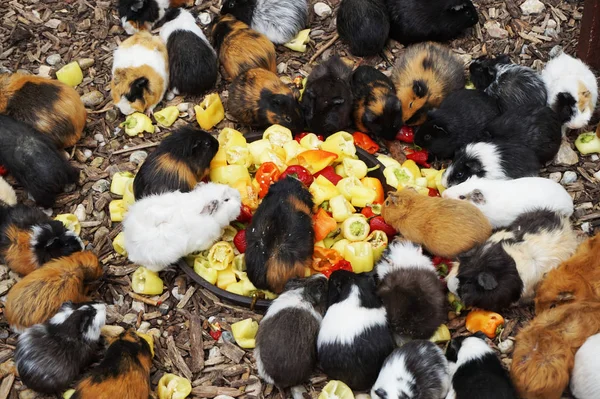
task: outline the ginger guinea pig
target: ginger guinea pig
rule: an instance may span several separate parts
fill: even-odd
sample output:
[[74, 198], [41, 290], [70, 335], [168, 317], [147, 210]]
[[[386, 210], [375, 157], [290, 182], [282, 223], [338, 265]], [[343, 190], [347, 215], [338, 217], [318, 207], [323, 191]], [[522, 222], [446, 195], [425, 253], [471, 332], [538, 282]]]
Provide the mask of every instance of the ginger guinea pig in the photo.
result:
[[184, 6], [194, 6], [194, 0], [119, 0], [118, 7], [119, 16], [123, 27], [127, 34], [131, 35], [142, 30], [150, 31], [157, 22], [163, 19], [168, 8], [170, 7], [174, 8]]

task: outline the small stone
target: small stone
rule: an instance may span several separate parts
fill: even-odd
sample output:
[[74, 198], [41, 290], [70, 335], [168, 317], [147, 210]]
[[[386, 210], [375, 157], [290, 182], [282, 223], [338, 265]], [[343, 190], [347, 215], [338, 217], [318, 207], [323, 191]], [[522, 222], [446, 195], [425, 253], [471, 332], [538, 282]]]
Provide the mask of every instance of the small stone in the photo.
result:
[[554, 172], [549, 174], [549, 179], [557, 183], [559, 183], [562, 177], [562, 173], [560, 172]]
[[503, 341], [498, 344], [498, 348], [503, 354], [507, 354], [512, 352], [514, 347], [514, 342], [510, 339], [508, 339]]
[[45, 26], [52, 29], [57, 29], [58, 27], [61, 23], [61, 21], [57, 19], [50, 19], [43, 25]]
[[179, 287], [176, 286], [175, 288], [174, 286], [171, 292], [174, 297], [179, 301], [184, 297], [184, 294], [181, 294], [179, 291]]
[[592, 162], [593, 161], [595, 162], [598, 161], [600, 158], [597, 154], [592, 154], [590, 158]]
[[141, 322], [139, 329], [138, 327], [138, 332], [143, 333], [147, 333], [151, 326], [151, 325], [148, 321], [145, 321]]
[[311, 38], [316, 38], [322, 36], [325, 32], [324, 30], [320, 29], [314, 29], [316, 30], [311, 30], [311, 33], [310, 31], [309, 35]]
[[573, 183], [577, 180], [577, 175], [575, 172], [571, 171], [566, 171], [563, 176], [560, 182], [561, 184], [565, 185]]
[[139, 313], [141, 310], [144, 314], [145, 312], [145, 308], [144, 303], [135, 300], [132, 302], [131, 309], [131, 310], [136, 311], [134, 312]]
[[[151, 336], [155, 339], [161, 338], [160, 337], [160, 330], [156, 328], [152, 328], [147, 331], [147, 334]], [[166, 334], [166, 331], [165, 332]]]
[[82, 222], [86, 220], [87, 216], [86, 210], [84, 205], [83, 204], [79, 204], [74, 212], [74, 214], [80, 222]]
[[183, 112], [187, 112], [190, 107], [190, 103], [184, 102], [177, 105], [177, 107], [178, 111]]
[[97, 90], [94, 90], [84, 94], [81, 96], [81, 100], [86, 107], [92, 107], [100, 104], [104, 101], [104, 97], [102, 93]]
[[51, 66], [53, 66], [61, 62], [61, 58], [60, 54], [51, 54], [53, 55], [49, 55], [46, 59], [46, 63]]
[[234, 338], [232, 333], [228, 331], [223, 331], [221, 336], [220, 339], [221, 339], [225, 342], [235, 343], [235, 338]]
[[52, 69], [51, 67], [44, 65], [40, 65], [38, 72], [38, 76], [46, 78], [48, 78], [50, 77], [50, 73]]
[[98, 133], [94, 135], [94, 139], [99, 142], [104, 142], [105, 140], [104, 136], [100, 133]]
[[588, 234], [590, 234], [592, 229], [591, 226], [590, 222], [585, 222], [581, 224], [581, 227], [582, 231]]
[[163, 303], [159, 306], [159, 310], [162, 315], [164, 315], [168, 314], [169, 310], [169, 305], [165, 303]]
[[77, 61], [79, 65], [82, 70], [85, 70], [89, 68], [93, 65], [94, 65], [95, 61], [93, 58], [84, 58]]
[[551, 19], [547, 21], [546, 28], [549, 29], [555, 29], [557, 26], [557, 22], [555, 20]]
[[101, 168], [100, 167], [104, 161], [104, 158], [102, 157], [95, 157], [90, 164], [90, 166], [97, 168]]
[[327, 17], [332, 14], [332, 10], [330, 6], [322, 2], [316, 2], [314, 6], [314, 11], [320, 18], [324, 18]]
[[302, 385], [298, 385], [291, 388], [290, 391], [293, 399], [302, 399], [304, 398], [304, 394], [307, 393], [308, 395], [306, 388]]
[[0, 281], [0, 296], [1, 296], [7, 293], [10, 289], [16, 282], [14, 279], [5, 279], [7, 280]]
[[111, 123], [115, 121], [117, 119], [118, 115], [116, 110], [112, 109], [111, 109], [106, 112], [105, 117], [106, 121]]
[[508, 37], [508, 31], [502, 28], [499, 22], [490, 20], [484, 24], [484, 27], [489, 35], [493, 38], [497, 38], [500, 39]]
[[84, 157], [86, 160], [90, 158], [93, 154], [91, 150], [89, 149], [85, 149], [83, 152]]
[[596, 172], [593, 175], [596, 180], [600, 181], [600, 170]]
[[135, 324], [137, 322], [137, 318], [138, 318], [137, 314], [132, 313], [128, 313], [123, 317], [122, 322], [123, 323], [131, 325]]
[[207, 12], [203, 12], [199, 14], [198, 18], [199, 20], [202, 25], [207, 25], [211, 23], [212, 19], [211, 15]]
[[139, 165], [143, 163], [149, 154], [145, 151], [140, 150], [132, 153], [129, 158], [129, 161], [135, 164], [135, 165]]
[[281, 62], [281, 63], [277, 65], [277, 72], [280, 74], [284, 74], [286, 72], [287, 68], [287, 64], [285, 62]]
[[93, 190], [97, 192], [102, 193], [106, 192], [110, 187], [110, 182], [109, 182], [105, 179], [100, 179], [93, 184], [92, 189]]
[[524, 15], [538, 14], [544, 11], [545, 7], [545, 5], [539, 0], [526, 0], [525, 2], [520, 5], [520, 7]]
[[208, 359], [212, 359], [218, 357], [222, 356], [221, 355], [220, 349], [217, 347], [215, 346], [209, 350], [209, 354]]
[[560, 147], [553, 164], [565, 166], [571, 166], [577, 164], [579, 160], [577, 153], [572, 149], [567, 141], [563, 140]]
[[19, 394], [19, 399], [34, 399], [38, 398], [38, 394], [34, 391], [30, 389], [28, 389], [21, 391]]

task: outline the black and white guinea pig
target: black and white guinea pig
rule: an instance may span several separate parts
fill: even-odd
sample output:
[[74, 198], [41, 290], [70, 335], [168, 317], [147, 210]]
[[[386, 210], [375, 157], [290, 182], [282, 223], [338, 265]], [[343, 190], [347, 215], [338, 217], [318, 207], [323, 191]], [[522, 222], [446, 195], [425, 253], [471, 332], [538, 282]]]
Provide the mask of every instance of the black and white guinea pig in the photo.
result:
[[92, 302], [80, 304], [66, 302], [48, 322], [32, 326], [19, 336], [15, 352], [15, 363], [22, 382], [29, 388], [41, 393], [52, 393], [64, 391], [95, 358], [101, 338], [100, 330], [105, 322], [106, 313], [105, 304]]
[[390, 26], [389, 18], [384, 0], [342, 0], [338, 10], [336, 22], [337, 30], [341, 39], [349, 45], [350, 52], [355, 56], [361, 57], [374, 56], [383, 50], [388, 38]]
[[184, 94], [200, 96], [214, 87], [218, 78], [217, 55], [200, 27], [196, 24], [194, 16], [187, 10], [179, 8], [175, 8], [168, 11], [165, 16], [165, 22], [160, 31], [160, 36], [167, 45], [169, 63], [170, 87], [174, 95]]
[[446, 319], [446, 304], [443, 286], [430, 259], [422, 253], [421, 247], [407, 240], [394, 240], [386, 250], [376, 266], [376, 270], [379, 281], [377, 293], [385, 307], [390, 328], [394, 334], [396, 342], [400, 344], [411, 339], [429, 339]]
[[507, 372], [503, 367], [498, 357], [486, 342], [484, 333], [477, 333], [471, 336], [457, 338], [452, 340], [445, 355], [450, 363], [450, 368], [453, 372], [451, 390], [446, 398], [463, 399], [485, 398], [490, 399], [518, 399], [517, 393]]
[[306, 381], [314, 370], [317, 362], [317, 338], [327, 297], [327, 278], [321, 274], [316, 274], [306, 279], [293, 279], [288, 281], [282, 294], [272, 302], [259, 325], [254, 352], [259, 374], [263, 380], [282, 389], [300, 384]]
[[451, 93], [442, 101], [440, 107], [427, 113], [427, 121], [419, 127], [415, 134], [414, 140], [415, 144], [428, 150], [430, 154], [442, 159], [449, 159], [454, 155], [455, 151], [469, 143], [480, 141], [489, 138], [483, 133], [486, 125], [500, 114], [496, 100], [479, 90], [462, 89]]
[[336, 55], [332, 57], [315, 67], [308, 77], [301, 102], [306, 124], [310, 131], [321, 134], [328, 135], [342, 130], [350, 125], [353, 102], [351, 83], [352, 68]]
[[572, 394], [578, 399], [594, 399], [600, 397], [600, 381], [597, 375], [600, 350], [600, 334], [596, 334], [588, 338], [582, 346], [577, 351], [575, 355], [574, 365], [571, 376], [570, 386]]
[[127, 34], [131, 35], [139, 31], [150, 31], [155, 23], [163, 19], [167, 10], [169, 7], [192, 6], [195, 2], [192, 0], [119, 0], [118, 7], [119, 16], [123, 27]]
[[415, 340], [407, 343], [392, 352], [385, 361], [377, 379], [371, 390], [371, 398], [376, 399], [445, 399], [451, 383], [447, 359], [442, 350], [432, 342], [425, 340]]
[[504, 142], [479, 142], [468, 144], [455, 152], [454, 159], [443, 175], [442, 182], [445, 187], [450, 187], [461, 183], [473, 176], [483, 178], [499, 180], [514, 179], [523, 177], [538, 176], [541, 167], [537, 156], [532, 150], [522, 145]]
[[394, 350], [394, 342], [388, 326], [385, 308], [377, 296], [375, 278], [371, 273], [356, 274], [350, 271], [338, 270], [330, 275], [328, 287], [328, 308], [321, 324], [317, 344], [318, 356], [321, 367], [330, 379], [341, 380], [354, 390], [365, 390], [372, 387], [386, 358]]

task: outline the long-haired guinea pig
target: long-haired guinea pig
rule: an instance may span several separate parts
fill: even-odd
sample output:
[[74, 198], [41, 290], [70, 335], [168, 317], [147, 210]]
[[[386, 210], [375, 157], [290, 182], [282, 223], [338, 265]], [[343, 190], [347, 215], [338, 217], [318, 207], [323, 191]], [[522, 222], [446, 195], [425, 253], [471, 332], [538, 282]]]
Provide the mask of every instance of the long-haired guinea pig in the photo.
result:
[[254, 354], [259, 374], [263, 380], [282, 389], [300, 384], [306, 381], [314, 370], [317, 360], [317, 338], [327, 297], [327, 279], [321, 274], [317, 274], [305, 279], [293, 279], [288, 281], [282, 294], [272, 302], [260, 323], [256, 339], [256, 346]]
[[571, 377], [570, 386], [571, 391], [576, 398], [581, 399], [594, 399], [600, 397], [600, 381], [597, 374], [598, 368], [598, 355], [600, 352], [600, 334], [596, 334], [588, 338], [580, 349], [576, 352], [574, 360], [574, 365]]
[[510, 180], [494, 180], [476, 177], [472, 177], [462, 183], [451, 187], [443, 192], [442, 197], [452, 199], [468, 201], [480, 209], [490, 222], [493, 228], [499, 228], [509, 226], [521, 214], [536, 209], [545, 209], [556, 212], [569, 218], [573, 213], [573, 201], [571, 197], [562, 185], [549, 179], [538, 177], [529, 177]]
[[332, 57], [315, 67], [308, 77], [302, 98], [301, 103], [307, 127], [313, 132], [328, 135], [342, 130], [351, 124], [353, 102], [351, 84], [352, 68], [336, 55]]
[[136, 334], [134, 329], [130, 328], [114, 339], [108, 348], [104, 357], [100, 364], [91, 370], [88, 376], [79, 382], [71, 399], [107, 399], [111, 398], [130, 399], [146, 399], [151, 397], [150, 372], [152, 365], [152, 354], [151, 349], [147, 341]]
[[274, 73], [268, 70], [260, 68], [254, 68], [240, 74], [229, 87], [228, 111], [240, 122], [245, 124], [263, 127], [277, 124], [287, 127], [295, 133], [302, 131], [304, 123], [301, 107], [297, 100], [297, 95]]
[[178, 129], [161, 141], [156, 150], [150, 154], [140, 168], [134, 179], [133, 189], [136, 200], [150, 195], [176, 191], [189, 192], [208, 175], [210, 163], [218, 150], [219, 144], [216, 138], [204, 131], [188, 126]]
[[49, 393], [60, 392], [66, 389], [94, 359], [100, 343], [100, 328], [105, 324], [106, 310], [106, 305], [101, 303], [74, 304], [66, 301], [59, 310], [48, 322], [32, 326], [19, 336], [15, 352], [15, 361], [19, 376], [26, 386], [38, 392]]
[[167, 45], [169, 65], [169, 80], [170, 88], [175, 95], [182, 94], [199, 96], [214, 87], [218, 78], [217, 56], [215, 51], [210, 44], [204, 33], [196, 23], [193, 15], [188, 10], [176, 8], [168, 11], [165, 17], [166, 23], [161, 27], [160, 36]]
[[442, 102], [439, 108], [428, 112], [427, 121], [416, 130], [414, 140], [416, 145], [426, 148], [430, 154], [442, 159], [449, 159], [454, 155], [455, 151], [469, 143], [479, 141], [488, 138], [484, 133], [486, 125], [500, 114], [495, 100], [480, 90], [462, 89], [449, 94]]
[[338, 270], [331, 274], [328, 286], [328, 308], [321, 324], [317, 344], [318, 356], [321, 367], [330, 379], [341, 380], [354, 390], [365, 390], [372, 387], [386, 358], [394, 350], [394, 342], [388, 327], [385, 308], [376, 294], [375, 277], [371, 274], [356, 274], [350, 271]]
[[518, 399], [515, 388], [508, 374], [502, 365], [500, 360], [486, 342], [483, 333], [477, 333], [471, 336], [453, 339], [448, 347], [446, 355], [450, 364], [450, 368], [454, 370], [451, 386], [448, 398], [465, 399], [483, 398], [490, 399]]
[[114, 53], [112, 70], [111, 93], [113, 102], [123, 114], [128, 115], [134, 112], [151, 112], [162, 99], [169, 85], [169, 71], [167, 47], [161, 38], [144, 31], [135, 34], [121, 43]]
[[445, 187], [451, 187], [461, 183], [474, 176], [484, 178], [498, 180], [517, 179], [517, 178], [538, 176], [541, 167], [537, 156], [531, 149], [519, 143], [500, 142], [485, 142], [471, 143], [457, 150], [453, 160], [442, 177], [442, 182]]
[[337, 13], [336, 25], [338, 34], [343, 41], [349, 45], [350, 52], [355, 56], [360, 57], [366, 57], [376, 55], [383, 50], [388, 38], [390, 27], [389, 17], [387, 11], [384, 0], [342, 0]]
[[80, 138], [86, 122], [87, 113], [78, 93], [71, 87], [57, 80], [52, 80], [36, 76], [16, 73], [12, 74], [0, 74], [0, 114], [5, 114], [30, 126], [39, 132], [49, 137], [57, 147], [62, 148], [72, 147]]
[[290, 41], [303, 29], [307, 26], [309, 13], [307, 0], [224, 0], [221, 10], [221, 15], [230, 14], [247, 24], [253, 29], [265, 35], [270, 41], [276, 44], [283, 44]]
[[238, 20], [230, 14], [219, 16], [215, 21], [211, 29], [213, 45], [217, 51], [220, 63], [224, 70], [224, 78], [231, 81], [243, 72], [253, 68], [262, 68], [275, 73], [276, 71], [276, 57], [275, 48], [272, 42], [264, 35], [252, 29], [245, 23]]
[[12, 186], [2, 177], [0, 177], [0, 205], [5, 205], [12, 206], [17, 203], [17, 198], [16, 193]]
[[139, 31], [147, 31], [151, 30], [155, 23], [163, 19], [168, 8], [171, 7], [175, 8], [185, 5], [192, 5], [195, 3], [191, 0], [119, 0], [118, 7], [118, 11], [122, 26], [127, 34], [131, 35]]
[[125, 236], [125, 246], [130, 261], [142, 265], [155, 272], [163, 270], [187, 254], [208, 249], [221, 235], [221, 230], [240, 215], [241, 199], [238, 191], [226, 185], [214, 183], [199, 183], [192, 191], [185, 193], [178, 191], [149, 196], [132, 204], [123, 222], [123, 229]]
[[449, 389], [451, 378], [449, 374], [448, 362], [440, 348], [432, 342], [425, 340], [416, 340], [407, 343], [392, 352], [385, 361], [377, 379], [371, 390], [371, 398], [376, 399], [444, 399]]
[[446, 319], [446, 305], [444, 291], [431, 260], [427, 256], [423, 255], [421, 247], [409, 241], [394, 240], [375, 267], [379, 281], [377, 294], [381, 299], [386, 309], [389, 324], [397, 342], [405, 342], [411, 339], [429, 339]]
[[98, 279], [102, 274], [102, 268], [99, 264], [96, 256], [87, 250], [83, 252], [76, 252], [68, 256], [52, 260], [26, 276], [11, 288], [6, 298], [5, 311], [6, 320], [16, 332], [36, 324], [44, 323], [49, 319], [54, 316], [64, 302], [71, 301], [76, 303], [88, 301], [86, 293], [86, 285]]
[[354, 123], [357, 129], [363, 132], [370, 133], [388, 140], [393, 140], [402, 126], [402, 106], [396, 94], [395, 88], [391, 80], [381, 72], [370, 66], [363, 65], [359, 67], [353, 72], [351, 84], [353, 99], [353, 115]]
[[548, 272], [570, 257], [576, 250], [578, 242], [568, 218], [547, 210], [537, 210], [522, 214], [510, 226], [495, 231], [486, 242], [466, 253], [459, 255], [456, 276], [450, 275], [448, 279], [448, 288], [461, 299], [465, 306], [472, 306], [496, 311], [501, 310], [518, 301], [527, 302], [533, 299], [536, 288]]
[[314, 232], [312, 226], [312, 209], [314, 205], [311, 195], [305, 186], [297, 179], [291, 177], [287, 177], [272, 185], [256, 211], [246, 231], [247, 248], [245, 254], [246, 267], [249, 279], [258, 289], [267, 289], [276, 293], [280, 293], [288, 280], [304, 276], [306, 267], [311, 266], [314, 240]]
[[407, 239], [417, 244], [423, 245], [432, 254], [448, 258], [453, 258], [460, 253], [464, 252], [485, 241], [491, 235], [491, 227], [486, 217], [474, 206], [466, 202], [435, 197], [424, 196], [409, 188], [405, 188], [396, 192], [391, 192], [386, 200], [382, 209], [382, 215], [387, 223], [391, 225]]
[[50, 208], [55, 202], [57, 196], [62, 193], [66, 185], [76, 183], [79, 177], [79, 171], [69, 163], [62, 151], [57, 148], [50, 138], [39, 133], [29, 126], [6, 116], [0, 115], [0, 157], [2, 163], [16, 180], [33, 198], [37, 204], [45, 208]]
[[436, 43], [422, 43], [409, 46], [401, 56], [393, 71], [391, 78], [396, 88], [398, 97], [402, 104], [403, 121], [409, 125], [420, 125], [426, 120], [428, 110], [439, 107], [444, 98], [450, 93], [465, 87], [465, 77], [463, 63], [448, 48]]
[[548, 93], [548, 105], [560, 115], [561, 121], [567, 128], [576, 129], [585, 127], [590, 120], [595, 109], [598, 97], [598, 84], [594, 74], [587, 65], [580, 60], [563, 53], [548, 62], [542, 72], [542, 77]]

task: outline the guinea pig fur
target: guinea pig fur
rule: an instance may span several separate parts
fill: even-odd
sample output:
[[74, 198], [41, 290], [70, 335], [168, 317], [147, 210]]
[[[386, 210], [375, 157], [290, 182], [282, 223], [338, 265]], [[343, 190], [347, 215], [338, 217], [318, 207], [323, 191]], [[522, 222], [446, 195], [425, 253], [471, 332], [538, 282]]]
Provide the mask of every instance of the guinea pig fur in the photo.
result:
[[285, 84], [279, 78], [275, 73], [261, 68], [254, 68], [240, 74], [230, 86], [228, 103], [229, 111], [239, 122], [250, 125], [264, 127], [276, 124], [287, 127], [295, 133], [301, 132], [304, 125], [304, 121], [301, 108], [297, 100], [296, 94]]
[[66, 185], [76, 183], [79, 177], [79, 171], [68, 162], [62, 150], [58, 149], [50, 138], [41, 134], [26, 124], [17, 121], [7, 116], [0, 115], [0, 158], [3, 164], [15, 179], [33, 198], [37, 204], [45, 208], [51, 208], [57, 196], [62, 193]]
[[442, 159], [449, 159], [454, 155], [455, 151], [469, 143], [478, 141], [488, 138], [484, 133], [486, 125], [500, 114], [495, 100], [480, 90], [462, 89], [451, 93], [443, 100], [439, 108], [428, 112], [427, 121], [416, 130], [414, 140], [415, 144], [428, 150], [430, 154]]
[[5, 309], [6, 319], [14, 331], [20, 331], [35, 324], [44, 323], [58, 312], [62, 304], [68, 301], [76, 302], [84, 302], [88, 300], [86, 293], [86, 285], [98, 279], [102, 274], [102, 268], [98, 263], [97, 257], [89, 251], [76, 252], [66, 257], [55, 259], [47, 263], [42, 267], [30, 273], [12, 287], [6, 298]]
[[461, 299], [465, 306], [470, 306], [497, 311], [501, 310], [518, 301], [527, 302], [533, 299], [537, 287], [547, 273], [569, 258], [576, 250], [578, 243], [576, 236], [572, 229], [568, 218], [546, 210], [537, 210], [522, 214], [507, 228], [496, 230], [485, 243], [458, 257], [459, 262], [456, 280], [448, 283], [448, 287]]
[[462, 61], [447, 48], [436, 43], [421, 43], [408, 47], [400, 57], [392, 73], [392, 80], [396, 88], [398, 97], [402, 104], [403, 123], [410, 125], [420, 125], [426, 120], [428, 110], [439, 107], [444, 98], [451, 92], [464, 88], [465, 84], [464, 70]]
[[239, 216], [241, 205], [240, 195], [238, 191], [226, 185], [214, 183], [200, 183], [192, 191], [185, 193], [178, 191], [149, 196], [138, 201], [131, 205], [123, 222], [123, 229], [125, 237], [125, 246], [130, 262], [143, 265], [153, 271], [158, 272], [166, 268], [187, 254], [208, 249], [221, 235], [222, 229]]
[[442, 284], [430, 259], [422, 253], [421, 247], [409, 241], [394, 240], [390, 245], [376, 266], [376, 270], [379, 282], [377, 293], [386, 308], [389, 326], [395, 336], [397, 342], [404, 342], [410, 339], [429, 339], [446, 319], [446, 302]]
[[355, 56], [360, 57], [366, 57], [376, 55], [383, 50], [388, 38], [390, 26], [389, 18], [384, 0], [342, 0], [337, 13], [336, 25], [338, 34], [343, 41], [349, 45], [350, 52]]
[[587, 339], [581, 348], [575, 353], [574, 365], [571, 377], [570, 386], [571, 391], [577, 399], [594, 399], [600, 397], [600, 381], [598, 378], [597, 371], [600, 366], [598, 356], [600, 352], [600, 334], [596, 334]]
[[435, 197], [430, 197], [419, 194], [413, 189], [406, 188], [399, 191], [390, 193], [386, 199], [381, 213], [385, 221], [401, 233], [403, 237], [417, 244], [423, 245], [430, 253], [447, 258], [453, 258], [460, 253], [464, 252], [485, 241], [491, 235], [491, 227], [486, 217], [474, 206], [466, 202]]
[[317, 344], [318, 356], [321, 367], [330, 379], [341, 380], [354, 390], [365, 390], [371, 388], [377, 379], [380, 370], [386, 358], [394, 349], [393, 339], [388, 327], [385, 308], [375, 293], [376, 288], [374, 276], [370, 274], [356, 274], [350, 271], [340, 270], [333, 272], [330, 277], [328, 287], [328, 308], [321, 324]]
[[29, 388], [41, 393], [51, 393], [64, 391], [95, 358], [101, 338], [100, 329], [105, 324], [106, 310], [106, 305], [102, 303], [73, 304], [67, 301], [47, 323], [32, 326], [19, 336], [15, 352], [15, 362], [21, 381]]
[[407, 343], [392, 352], [385, 361], [377, 379], [371, 390], [371, 398], [376, 399], [442, 399], [446, 397], [450, 384], [450, 379], [448, 363], [441, 349], [432, 342], [425, 340], [416, 340]]
[[0, 114], [5, 114], [32, 127], [39, 132], [49, 137], [56, 146], [60, 148], [72, 147], [80, 138], [86, 123], [87, 112], [76, 90], [59, 81], [20, 73], [0, 74]]
[[332, 57], [315, 67], [308, 77], [302, 98], [301, 103], [307, 127], [313, 132], [328, 135], [342, 130], [351, 124], [353, 102], [351, 84], [352, 68], [336, 55]]
[[246, 231], [247, 248], [245, 254], [246, 269], [250, 280], [258, 289], [266, 289], [276, 293], [282, 292], [286, 282], [292, 278], [299, 278], [304, 276], [306, 267], [310, 267], [312, 260], [314, 237], [314, 232], [312, 226], [312, 209], [314, 205], [311, 195], [306, 187], [298, 180], [290, 176], [273, 184], [259, 206]]
[[219, 144], [216, 138], [204, 131], [186, 126], [178, 129], [162, 140], [156, 150], [150, 154], [140, 168], [134, 179], [133, 189], [136, 200], [155, 194], [161, 194], [174, 191], [189, 192], [208, 175], [210, 163], [218, 150]]
[[0, 205], [6, 205], [11, 206], [16, 204], [17, 200], [16, 193], [12, 186], [2, 177], [0, 177]]
[[119, 0], [118, 7], [119, 18], [123, 27], [127, 34], [131, 35], [142, 30], [150, 31], [156, 22], [162, 20], [166, 12], [169, 7], [179, 7], [185, 5], [190, 6], [195, 3], [191, 0]]
[[230, 14], [219, 16], [215, 21], [211, 31], [213, 44], [218, 54], [220, 63], [225, 72], [223, 76], [230, 82], [243, 72], [253, 68], [262, 68], [275, 73], [276, 71], [276, 59], [275, 48], [272, 42], [264, 35], [252, 29], [245, 23], [238, 20]]
[[169, 83], [173, 94], [177, 95], [182, 94], [200, 96], [214, 87], [218, 78], [217, 55], [205, 35], [195, 22], [195, 18], [189, 11], [177, 8], [169, 11], [164, 18], [168, 21], [161, 27], [160, 36], [167, 44], [169, 67]]
[[590, 120], [595, 109], [598, 97], [598, 84], [594, 74], [587, 65], [580, 60], [563, 53], [548, 62], [542, 72], [542, 78], [548, 93], [548, 105], [559, 114], [562, 122], [568, 129], [577, 129], [585, 127]]
[[260, 323], [256, 339], [256, 346], [254, 354], [259, 374], [263, 380], [282, 389], [300, 384], [306, 381], [314, 370], [317, 362], [317, 338], [327, 297], [327, 279], [321, 274], [317, 274], [305, 279], [295, 279], [289, 280], [285, 287], [285, 291], [271, 303], [267, 312]]
[[354, 123], [358, 130], [378, 136], [388, 140], [393, 140], [402, 126], [402, 107], [400, 101], [397, 96], [395, 88], [391, 80], [381, 72], [374, 68], [369, 66], [364, 65], [359, 67], [353, 72], [351, 85], [353, 98], [353, 115]]
[[509, 226], [520, 214], [537, 209], [546, 209], [560, 214], [569, 217], [573, 214], [573, 201], [571, 197], [562, 185], [549, 179], [537, 177], [529, 177], [510, 180], [494, 180], [482, 178], [472, 177], [462, 183], [451, 187], [444, 191], [442, 195], [443, 198], [455, 199], [468, 201], [480, 209], [490, 222], [493, 228], [499, 228]]
[[114, 53], [112, 70], [111, 93], [113, 102], [123, 114], [128, 115], [134, 112], [151, 112], [162, 99], [169, 85], [169, 74], [168, 53], [166, 45], [160, 37], [154, 36], [147, 32], [139, 32], [122, 42]]
[[146, 341], [137, 335], [134, 329], [130, 328], [124, 332], [110, 344], [103, 359], [99, 365], [92, 369], [87, 377], [78, 383], [71, 399], [96, 399], [103, 398], [138, 399], [147, 399], [151, 397], [150, 372], [152, 365], [152, 355], [150, 346]]
[[531, 149], [517, 143], [501, 142], [485, 142], [471, 143], [462, 148], [458, 149], [455, 153], [454, 159], [444, 173], [441, 183], [448, 188], [461, 183], [474, 176], [495, 180], [505, 180], [525, 177], [538, 176], [541, 167], [537, 156]]

